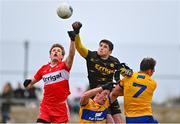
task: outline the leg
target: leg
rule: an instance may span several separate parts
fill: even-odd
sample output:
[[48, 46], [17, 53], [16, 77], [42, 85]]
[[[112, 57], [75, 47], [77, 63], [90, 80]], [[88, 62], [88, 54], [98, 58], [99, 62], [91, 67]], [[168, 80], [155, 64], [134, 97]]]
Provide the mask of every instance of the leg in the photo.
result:
[[118, 101], [117, 100], [113, 102], [110, 107], [110, 112], [114, 121], [114, 123], [123, 123], [123, 119], [122, 119], [120, 107]]
[[48, 109], [45, 104], [41, 103], [40, 107], [39, 112], [38, 118], [36, 122], [39, 123], [50, 123], [51, 121], [49, 113], [50, 115], [50, 113]]
[[69, 110], [69, 108], [67, 102], [68, 101], [64, 102], [58, 104], [51, 108], [51, 114], [52, 112], [51, 119], [53, 123], [63, 123], [65, 124], [68, 123], [70, 115]]
[[115, 123], [123, 123], [123, 121], [122, 117], [120, 113], [119, 113], [112, 115], [112, 116]]
[[112, 118], [111, 114], [107, 114], [107, 118], [105, 119], [107, 119], [107, 123], [114, 123], [113, 116]]
[[7, 123], [9, 119], [10, 119], [9, 114], [8, 112], [2, 112], [2, 123]]

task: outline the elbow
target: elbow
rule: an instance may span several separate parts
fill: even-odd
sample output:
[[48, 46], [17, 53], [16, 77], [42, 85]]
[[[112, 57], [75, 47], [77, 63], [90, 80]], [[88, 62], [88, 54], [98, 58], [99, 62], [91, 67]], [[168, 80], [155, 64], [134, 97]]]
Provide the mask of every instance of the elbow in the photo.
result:
[[114, 98], [115, 96], [112, 92], [111, 94], [111, 98]]
[[113, 99], [115, 99], [119, 96], [117, 94], [113, 93], [111, 93], [111, 98]]

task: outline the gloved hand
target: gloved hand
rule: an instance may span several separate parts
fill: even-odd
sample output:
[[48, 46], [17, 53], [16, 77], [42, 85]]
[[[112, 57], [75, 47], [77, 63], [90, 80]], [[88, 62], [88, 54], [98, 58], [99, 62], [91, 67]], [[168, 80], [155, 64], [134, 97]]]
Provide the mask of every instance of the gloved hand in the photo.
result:
[[133, 72], [133, 70], [128, 67], [125, 63], [121, 63], [120, 66], [121, 66], [120, 70], [120, 74], [123, 76], [132, 76]]
[[121, 68], [130, 69], [125, 63], [120, 63], [120, 66]]
[[130, 76], [132, 76], [133, 72], [133, 70], [131, 69], [126, 69], [125, 74], [125, 75]]
[[68, 31], [68, 34], [71, 40], [71, 41], [75, 41], [76, 34], [75, 31]]
[[30, 79], [26, 79], [23, 84], [25, 88], [30, 84], [32, 80]]
[[133, 71], [134, 70], [130, 69], [121, 68], [120, 70], [120, 74], [123, 76], [132, 76], [133, 72]]
[[80, 29], [82, 26], [81, 22], [76, 21], [76, 23], [75, 21], [72, 25], [73, 29], [77, 35], [78, 33], [79, 35]]
[[103, 90], [110, 90], [110, 91], [115, 87], [116, 83], [110, 82], [108, 82], [108, 83], [101, 86]]

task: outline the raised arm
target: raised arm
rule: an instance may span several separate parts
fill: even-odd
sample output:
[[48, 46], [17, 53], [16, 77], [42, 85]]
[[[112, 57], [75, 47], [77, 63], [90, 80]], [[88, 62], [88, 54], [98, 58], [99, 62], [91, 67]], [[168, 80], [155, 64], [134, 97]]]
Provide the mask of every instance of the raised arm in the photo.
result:
[[85, 92], [81, 97], [80, 101], [80, 105], [86, 105], [88, 102], [90, 97], [91, 98], [93, 96], [94, 96], [98, 93], [104, 91], [102, 90], [107, 90], [111, 91], [114, 87], [114, 84], [116, 84], [111, 82], [106, 84], [105, 84], [100, 87], [96, 88], [90, 90]]
[[102, 87], [97, 87], [99, 88], [95, 88], [87, 91], [81, 96], [80, 103], [80, 105], [86, 105], [88, 103], [89, 99], [90, 98], [94, 96], [98, 93], [103, 91]]
[[71, 68], [73, 63], [75, 52], [75, 45], [74, 38], [70, 37], [73, 36], [75, 37], [75, 33], [72, 31], [68, 31], [69, 36], [71, 40], [70, 44], [69, 53], [66, 59], [65, 60], [66, 66], [69, 68]]
[[76, 34], [75, 41], [76, 48], [79, 53], [82, 57], [86, 58], [88, 54], [88, 49], [82, 44], [79, 33], [80, 31], [81, 26], [82, 28], [82, 24], [79, 22], [77, 21], [73, 23], [72, 26]]
[[114, 102], [117, 98], [118, 96], [122, 96], [123, 92], [123, 89], [120, 85], [120, 83], [116, 85], [116, 86], [110, 94], [111, 103], [112, 102]]

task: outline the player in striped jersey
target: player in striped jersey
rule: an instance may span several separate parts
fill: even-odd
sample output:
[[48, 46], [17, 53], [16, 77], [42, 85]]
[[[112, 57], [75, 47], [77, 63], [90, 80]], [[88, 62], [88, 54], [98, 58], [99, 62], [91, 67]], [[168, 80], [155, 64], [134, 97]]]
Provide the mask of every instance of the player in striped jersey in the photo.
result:
[[67, 98], [70, 93], [69, 84], [69, 79], [70, 71], [72, 66], [75, 53], [75, 48], [74, 37], [71, 36], [75, 36], [72, 31], [68, 32], [68, 33], [71, 39], [68, 57], [63, 61], [64, 55], [65, 55], [65, 51], [63, 46], [59, 44], [53, 44], [49, 52], [51, 61], [47, 64], [43, 65], [37, 72], [32, 79], [26, 79], [24, 82], [24, 86], [28, 89], [30, 88], [36, 83], [42, 79], [44, 83], [44, 92], [42, 102], [41, 102], [39, 115], [37, 121], [39, 123], [67, 123], [69, 119], [69, 111], [67, 103]]

